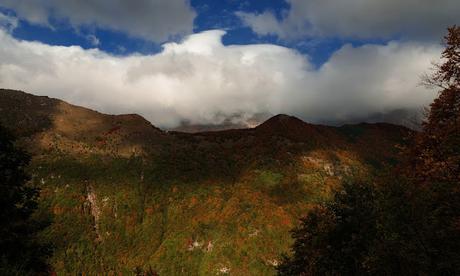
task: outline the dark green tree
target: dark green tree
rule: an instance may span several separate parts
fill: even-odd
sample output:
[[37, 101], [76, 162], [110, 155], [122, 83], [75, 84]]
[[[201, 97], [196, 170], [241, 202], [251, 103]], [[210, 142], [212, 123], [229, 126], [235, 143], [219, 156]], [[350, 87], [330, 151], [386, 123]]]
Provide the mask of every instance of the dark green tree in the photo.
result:
[[290, 258], [286, 257], [278, 269], [279, 275], [360, 275], [370, 271], [369, 256], [377, 233], [376, 214], [374, 203], [375, 193], [371, 184], [361, 181], [351, 181], [344, 184], [342, 191], [335, 194], [334, 199], [329, 203], [319, 206], [303, 219], [300, 226], [292, 231], [295, 241], [293, 247], [294, 255]]
[[413, 195], [411, 184], [402, 177], [393, 175], [382, 176], [376, 180], [351, 180], [345, 183], [341, 191], [337, 192], [331, 202], [321, 204], [310, 212], [292, 232], [295, 241], [292, 247], [293, 254], [289, 257], [285, 257], [283, 262], [278, 268], [279, 275], [419, 275], [434, 274], [431, 264], [433, 259], [423, 232], [424, 211], [414, 208], [414, 198], [420, 201], [425, 200], [426, 194]]
[[47, 267], [43, 259], [48, 255], [48, 250], [36, 242], [36, 235], [43, 225], [31, 219], [33, 213], [37, 207], [37, 200], [38, 190], [27, 185], [30, 178], [25, 169], [30, 160], [29, 155], [15, 146], [13, 138], [4, 128], [0, 127], [0, 275], [7, 275], [15, 274], [19, 275], [36, 274], [42, 272], [46, 272]]

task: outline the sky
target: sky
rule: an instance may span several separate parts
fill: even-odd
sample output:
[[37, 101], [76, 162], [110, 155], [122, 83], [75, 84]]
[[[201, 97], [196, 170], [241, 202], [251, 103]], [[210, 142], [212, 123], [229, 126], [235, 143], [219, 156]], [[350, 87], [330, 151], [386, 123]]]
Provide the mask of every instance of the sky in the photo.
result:
[[0, 0], [0, 87], [22, 90], [37, 95], [45, 95], [111, 114], [138, 113], [159, 127], [172, 128], [186, 121], [193, 124], [218, 124], [230, 118], [235, 123], [243, 123], [260, 114], [274, 114], [283, 113], [297, 116], [308, 122], [335, 124], [365, 121], [385, 121], [404, 122], [415, 120], [436, 95], [437, 91], [421, 85], [421, 77], [432, 70], [434, 62], [438, 62], [442, 51], [441, 40], [448, 26], [460, 23], [460, 0], [280, 0], [276, 1], [198, 0]]

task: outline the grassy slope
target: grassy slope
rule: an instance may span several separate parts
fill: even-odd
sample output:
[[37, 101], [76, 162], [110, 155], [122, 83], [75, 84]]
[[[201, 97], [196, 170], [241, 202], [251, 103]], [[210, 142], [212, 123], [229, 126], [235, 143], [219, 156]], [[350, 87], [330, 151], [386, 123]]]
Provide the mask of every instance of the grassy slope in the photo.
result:
[[205, 275], [229, 272], [234, 275], [269, 275], [275, 272], [274, 268], [282, 253], [287, 252], [291, 242], [289, 231], [297, 223], [297, 219], [316, 203], [327, 199], [345, 177], [369, 174], [385, 164], [396, 160], [396, 145], [407, 130], [386, 124], [348, 126], [337, 128], [310, 125], [292, 117], [277, 116], [255, 129], [194, 134], [164, 133], [135, 116], [110, 116], [45, 98], [40, 98], [17, 92], [0, 91], [4, 101], [0, 101], [0, 113], [9, 115], [0, 118], [1, 123], [8, 125], [21, 137], [21, 142], [35, 153], [31, 169], [34, 183], [42, 188], [39, 216], [47, 216], [53, 219], [52, 225], [42, 233], [42, 238], [56, 246], [51, 262], [57, 274], [81, 272], [89, 275], [122, 272], [126, 274], [152, 270], [164, 275]]

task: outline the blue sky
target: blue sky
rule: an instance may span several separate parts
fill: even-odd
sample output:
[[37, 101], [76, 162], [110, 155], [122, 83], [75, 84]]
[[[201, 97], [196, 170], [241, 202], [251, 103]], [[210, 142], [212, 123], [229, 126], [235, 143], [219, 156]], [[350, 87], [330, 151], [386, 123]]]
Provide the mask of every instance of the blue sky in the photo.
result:
[[[194, 0], [189, 3], [197, 13], [193, 23], [193, 32], [199, 33], [206, 30], [223, 29], [227, 31], [222, 41], [225, 45], [267, 43], [280, 45], [292, 48], [307, 55], [315, 65], [319, 66], [329, 59], [330, 55], [349, 42], [356, 46], [370, 43], [377, 44], [384, 44], [390, 40], [386, 38], [363, 39], [332, 37], [307, 37], [285, 40], [273, 35], [258, 35], [237, 16], [235, 12], [261, 13], [268, 11], [272, 12], [278, 19], [282, 19], [283, 15], [290, 7], [288, 3], [282, 0], [274, 1], [265, 1], [261, 0], [249, 1], [223, 0], [224, 1]], [[160, 52], [162, 48], [161, 44], [168, 40], [153, 41], [139, 37], [134, 37], [124, 32], [111, 29], [106, 27], [90, 26], [80, 26], [76, 29], [63, 18], [57, 18], [51, 15], [49, 18], [52, 28], [38, 24], [32, 24], [24, 19], [19, 19], [19, 23], [12, 33], [15, 38], [26, 40], [37, 41], [52, 45], [62, 45], [66, 46], [77, 45], [87, 49], [96, 47], [106, 52], [118, 55], [127, 55], [135, 53], [150, 54]], [[0, 11], [4, 14], [17, 17], [17, 13], [14, 9], [0, 6]], [[94, 36], [98, 41], [97, 45], [87, 37]], [[182, 37], [176, 37], [171, 40], [178, 40]]]
[[172, 128], [182, 122], [218, 124], [229, 118], [241, 124], [260, 114], [289, 113], [310, 122], [335, 124], [363, 121], [390, 121], [399, 123], [419, 117], [419, 111], [431, 101], [436, 93], [420, 85], [420, 76], [429, 72], [432, 62], [438, 60], [442, 49], [440, 42], [448, 25], [459, 24], [460, 4], [459, 0], [371, 0], [279, 0], [275, 1], [199, 0], [66, 0], [0, 0], [0, 86], [58, 98], [108, 113], [139, 113], [157, 125]]

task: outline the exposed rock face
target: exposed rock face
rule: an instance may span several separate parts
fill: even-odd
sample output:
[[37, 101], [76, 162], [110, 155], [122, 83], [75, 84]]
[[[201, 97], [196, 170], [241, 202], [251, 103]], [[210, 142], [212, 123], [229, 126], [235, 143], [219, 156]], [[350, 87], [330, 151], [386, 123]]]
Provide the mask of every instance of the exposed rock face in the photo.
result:
[[93, 218], [94, 224], [94, 229], [97, 236], [97, 240], [101, 240], [103, 238], [102, 237], [100, 233], [99, 221], [101, 213], [101, 210], [98, 204], [97, 197], [96, 193], [91, 185], [87, 185], [87, 196], [86, 198], [90, 213]]

